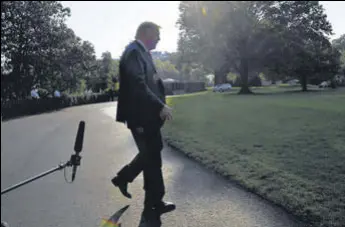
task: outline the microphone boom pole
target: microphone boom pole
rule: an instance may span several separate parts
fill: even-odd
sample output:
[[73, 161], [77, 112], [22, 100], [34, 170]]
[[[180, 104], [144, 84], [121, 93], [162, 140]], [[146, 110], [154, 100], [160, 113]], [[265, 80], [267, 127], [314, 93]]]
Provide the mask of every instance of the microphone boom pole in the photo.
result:
[[63, 164], [61, 164], [55, 168], [54, 168], [43, 173], [28, 179], [12, 186], [2, 191], [1, 190], [1, 195], [11, 191], [15, 189], [31, 182], [52, 173], [65, 168], [68, 166], [70, 166], [70, 161], [67, 162]]
[[43, 177], [56, 171], [64, 169], [69, 166], [73, 166], [72, 181], [74, 181], [75, 176], [77, 168], [80, 164], [81, 157], [79, 155], [82, 149], [83, 140], [84, 136], [85, 123], [84, 121], [80, 121], [76, 138], [74, 150], [75, 150], [75, 154], [72, 155], [70, 160], [64, 163], [60, 164], [56, 167], [52, 169], [42, 173], [38, 175], [21, 182], [14, 185], [2, 191], [1, 192], [1, 196], [2, 195], [11, 191], [26, 184]]

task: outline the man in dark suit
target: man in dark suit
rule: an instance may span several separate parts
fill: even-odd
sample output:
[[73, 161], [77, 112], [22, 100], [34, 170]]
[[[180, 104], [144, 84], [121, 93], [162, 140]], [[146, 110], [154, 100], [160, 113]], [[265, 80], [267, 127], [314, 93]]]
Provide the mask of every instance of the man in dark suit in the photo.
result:
[[130, 43], [126, 48], [121, 57], [119, 66], [120, 78], [120, 84], [118, 100], [116, 121], [124, 123], [130, 129], [139, 151], [135, 158], [127, 165], [122, 168], [112, 180], [113, 184], [118, 187], [124, 196], [131, 198], [127, 190], [127, 185], [131, 182], [143, 171], [145, 195], [144, 212], [156, 211], [160, 214], [172, 211], [175, 207], [174, 203], [164, 202], [163, 199], [165, 192], [164, 182], [162, 174], [162, 163], [161, 152], [163, 144], [160, 130], [166, 120], [172, 120], [171, 108], [166, 105], [164, 87], [161, 81], [155, 79], [154, 76], [157, 73], [149, 50], [154, 50], [160, 38], [159, 27], [155, 24], [151, 22], [144, 22], [138, 27], [136, 35], [136, 40]]

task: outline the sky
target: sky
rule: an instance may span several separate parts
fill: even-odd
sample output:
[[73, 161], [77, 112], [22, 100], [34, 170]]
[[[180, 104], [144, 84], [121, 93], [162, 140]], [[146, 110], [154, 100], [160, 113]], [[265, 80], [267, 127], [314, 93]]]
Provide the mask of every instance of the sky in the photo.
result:
[[[77, 36], [84, 40], [88, 40], [94, 45], [97, 58], [100, 58], [102, 53], [106, 51], [110, 51], [113, 58], [118, 58], [127, 44], [134, 39], [136, 30], [139, 24], [144, 21], [153, 21], [161, 26], [161, 40], [158, 45], [156, 51], [164, 51], [173, 52], [177, 50], [177, 45], [179, 30], [176, 25], [179, 15], [178, 5], [180, 1], [126, 1], [128, 2], [120, 1], [62, 1], [63, 6], [71, 8], [71, 15], [66, 22], [69, 27], [73, 29]], [[345, 2], [341, 1], [337, 2], [333, 1], [328, 2], [324, 1], [320, 1], [324, 8], [328, 19], [332, 25], [334, 34], [331, 39], [340, 37], [340, 35], [345, 34]]]

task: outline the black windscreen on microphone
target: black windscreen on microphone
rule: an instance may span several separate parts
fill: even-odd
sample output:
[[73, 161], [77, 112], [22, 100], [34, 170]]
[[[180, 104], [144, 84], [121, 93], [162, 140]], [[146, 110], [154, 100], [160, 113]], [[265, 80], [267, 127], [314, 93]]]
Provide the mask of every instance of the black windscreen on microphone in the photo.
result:
[[74, 148], [75, 152], [77, 153], [81, 152], [83, 144], [84, 133], [85, 127], [85, 123], [84, 121], [80, 121], [77, 134]]

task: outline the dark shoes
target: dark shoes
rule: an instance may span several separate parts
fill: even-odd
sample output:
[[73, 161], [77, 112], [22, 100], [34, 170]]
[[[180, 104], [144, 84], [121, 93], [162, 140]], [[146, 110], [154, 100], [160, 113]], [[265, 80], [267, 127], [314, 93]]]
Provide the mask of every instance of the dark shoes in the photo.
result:
[[170, 202], [166, 202], [162, 201], [160, 204], [153, 207], [145, 207], [144, 209], [144, 213], [147, 214], [151, 214], [152, 212], [157, 214], [160, 215], [165, 213], [170, 212], [176, 209], [176, 205]]
[[170, 212], [176, 209], [176, 207], [174, 203], [170, 202], [166, 202], [162, 201], [159, 205], [155, 207], [155, 211], [156, 210], [159, 212], [157, 213], [163, 214], [169, 212]]
[[117, 176], [115, 177], [110, 181], [112, 182], [114, 186], [118, 187], [121, 192], [125, 197], [130, 198], [132, 197], [131, 194], [128, 193], [127, 188], [128, 183], [120, 180]]
[[[151, 216], [152, 214], [152, 212], [158, 215], [164, 214], [165, 213], [170, 212], [176, 209], [176, 207], [174, 203], [161, 201], [159, 204], [152, 207], [153, 206], [145, 206], [143, 214], [146, 216]], [[110, 181], [112, 182], [114, 186], [118, 187], [121, 192], [125, 197], [129, 198], [133, 197], [128, 193], [127, 189], [128, 183], [122, 180], [117, 176]]]

